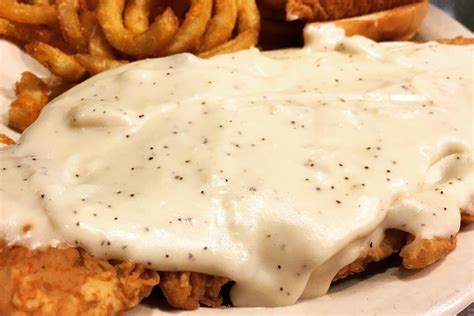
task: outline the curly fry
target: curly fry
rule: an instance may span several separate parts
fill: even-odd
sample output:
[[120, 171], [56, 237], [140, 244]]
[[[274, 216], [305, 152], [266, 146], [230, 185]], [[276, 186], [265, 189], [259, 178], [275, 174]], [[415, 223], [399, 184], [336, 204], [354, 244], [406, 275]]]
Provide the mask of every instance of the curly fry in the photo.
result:
[[6, 19], [0, 18], [0, 34], [13, 39], [23, 42], [39, 41], [43, 42], [50, 43], [56, 35], [54, 31], [44, 26], [33, 25], [14, 22], [10, 21]]
[[97, 17], [101, 26], [105, 36], [111, 45], [123, 53], [135, 57], [139, 58], [156, 56], [159, 51], [171, 41], [178, 30], [179, 26], [179, 21], [171, 9], [164, 10], [163, 14], [158, 16], [145, 33], [137, 34], [125, 28], [122, 18], [125, 3], [124, 0], [100, 0], [97, 10]]
[[81, 23], [78, 12], [79, 8], [79, 0], [56, 0], [56, 6], [59, 14], [58, 16], [61, 29], [63, 35], [65, 40], [78, 51], [82, 52], [86, 51], [88, 43], [88, 39], [84, 36]]
[[77, 54], [75, 57], [80, 64], [88, 71], [90, 75], [94, 75], [99, 73], [128, 63], [128, 61], [122, 61], [103, 57], [84, 54]]
[[52, 24], [57, 22], [57, 11], [54, 5], [33, 4], [33, 5], [22, 3], [20, 3], [15, 0], [0, 0], [0, 17], [6, 18], [12, 21], [21, 23], [38, 25], [39, 24]]
[[149, 27], [149, 17], [151, 9], [153, 4], [153, 0], [130, 0], [127, 4], [124, 14], [124, 23], [127, 29], [135, 33], [139, 34], [145, 32]]
[[28, 54], [29, 54], [52, 72], [67, 81], [77, 82], [84, 78], [86, 74], [86, 70], [79, 64], [73, 56], [68, 55], [60, 50], [47, 44], [40, 42], [33, 42], [26, 45], [25, 48]]
[[115, 58], [114, 54], [113, 49], [110, 45], [105, 38], [103, 33], [100, 27], [97, 25], [93, 30], [89, 40], [88, 52], [92, 55], [111, 59]]
[[93, 30], [98, 23], [95, 12], [89, 10], [83, 9], [79, 11], [79, 17], [80, 23], [82, 27], [82, 31], [84, 38], [89, 39], [93, 31]]
[[214, 9], [215, 13], [210, 22], [207, 30], [203, 37], [202, 44], [200, 51], [206, 51], [211, 49], [226, 42], [232, 35], [233, 30], [237, 20], [237, 0], [216, 0], [214, 4], [215, 8]]
[[257, 43], [260, 24], [260, 16], [256, 5], [255, 0], [238, 0], [238, 27], [239, 33], [236, 38], [212, 49], [198, 55], [199, 57], [206, 58], [219, 54], [229, 53], [244, 49], [250, 48]]
[[207, 25], [210, 19], [212, 11], [212, 0], [191, 0], [190, 8], [174, 40], [164, 49], [159, 52], [161, 56], [174, 54], [193, 50], [197, 48], [202, 35], [203, 35], [206, 30]]

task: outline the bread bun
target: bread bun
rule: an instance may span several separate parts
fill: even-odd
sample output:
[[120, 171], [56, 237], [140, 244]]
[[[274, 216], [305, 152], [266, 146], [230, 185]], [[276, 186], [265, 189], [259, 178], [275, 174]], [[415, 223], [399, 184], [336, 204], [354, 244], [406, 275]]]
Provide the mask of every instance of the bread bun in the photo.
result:
[[[376, 41], [409, 40], [417, 33], [428, 11], [428, 0], [376, 0], [372, 1], [362, 0], [353, 0], [348, 6], [345, 0], [336, 1], [322, 0], [304, 0], [305, 4], [312, 3], [326, 4], [324, 16], [313, 10], [312, 17], [320, 19], [309, 23], [317, 25], [332, 23], [344, 29], [347, 36], [362, 35]], [[277, 48], [302, 43], [302, 35], [301, 30], [305, 22], [300, 20], [291, 22], [285, 22], [285, 8], [282, 4], [286, 4], [286, 16], [290, 15], [289, 4], [297, 2], [297, 0], [260, 0], [260, 10], [262, 17], [262, 31], [261, 38], [268, 39], [260, 42], [263, 48]], [[394, 5], [408, 2], [410, 3], [389, 9], [375, 12], [371, 11], [386, 6], [390, 7]], [[330, 17], [338, 17], [342, 15], [347, 17], [326, 21]], [[371, 13], [364, 14], [367, 10]], [[361, 14], [353, 17], [357, 13]]]
[[344, 29], [347, 36], [362, 35], [376, 41], [403, 40], [409, 40], [417, 33], [428, 11], [428, 0], [420, 2], [401, 6], [392, 9], [355, 17], [325, 22], [314, 22], [311, 24], [320, 25], [331, 23]]
[[[389, 10], [400, 6], [412, 4], [419, 2], [423, 2], [425, 0], [336, 0], [287, 0], [285, 8], [286, 12], [286, 19], [290, 21], [293, 20], [303, 20], [309, 22], [314, 22], [329, 21], [366, 15], [371, 13]], [[270, 1], [275, 5], [280, 5], [281, 0], [264, 0], [268, 3]]]

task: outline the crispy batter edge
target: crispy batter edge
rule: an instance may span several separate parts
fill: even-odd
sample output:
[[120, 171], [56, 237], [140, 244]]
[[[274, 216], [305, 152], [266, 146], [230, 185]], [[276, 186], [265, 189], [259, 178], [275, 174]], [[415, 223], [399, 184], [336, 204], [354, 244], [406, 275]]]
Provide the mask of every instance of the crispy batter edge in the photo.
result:
[[[79, 248], [48, 248], [44, 250], [32, 251], [20, 246], [8, 247], [0, 241], [0, 283], [6, 284], [4, 293], [0, 295], [0, 314], [15, 311], [42, 313], [65, 308], [61, 303], [66, 295], [72, 295], [73, 301], [82, 303], [71, 306], [81, 312], [92, 312], [102, 315], [112, 312], [120, 312], [136, 306], [141, 300], [149, 295], [153, 286], [159, 285], [168, 303], [177, 308], [189, 310], [197, 309], [201, 305], [216, 307], [222, 306], [221, 287], [232, 280], [228, 278], [187, 271], [181, 272], [152, 271], [139, 264], [114, 260], [104, 260], [96, 258]], [[353, 262], [339, 270], [333, 280], [333, 282], [364, 271], [370, 262], [378, 262], [385, 259], [395, 253], [399, 253], [403, 260], [402, 266], [407, 269], [418, 269], [426, 267], [443, 258], [456, 248], [456, 235], [445, 238], [421, 239], [400, 230], [390, 229], [385, 232], [385, 236], [381, 244], [365, 253]], [[66, 293], [44, 291], [44, 288], [51, 288], [51, 279], [63, 280], [70, 273], [83, 281], [75, 281], [81, 285], [65, 291], [59, 287], [59, 290]], [[117, 282], [122, 286], [107, 295], [96, 294], [87, 296], [84, 287], [90, 292], [102, 287], [108, 289]], [[42, 262], [50, 262], [53, 256], [56, 262], [63, 263], [61, 267], [44, 265], [39, 270], [38, 265]], [[140, 275], [146, 275], [145, 282], [140, 287]], [[103, 302], [97, 306], [97, 296]], [[49, 277], [48, 281], [43, 278], [46, 273]], [[95, 282], [97, 286], [85, 286]], [[95, 301], [89, 297], [96, 297]], [[75, 259], [71, 260], [72, 255]]]
[[137, 305], [142, 299], [150, 294], [153, 287], [159, 283], [159, 275], [154, 271], [145, 268], [139, 264], [109, 260], [103, 260], [96, 258], [79, 248], [49, 248], [39, 251], [32, 251], [20, 246], [10, 247], [0, 241], [0, 282], [2, 290], [0, 292], [0, 315], [75, 315], [81, 314], [106, 315], [112, 315], [129, 309]]

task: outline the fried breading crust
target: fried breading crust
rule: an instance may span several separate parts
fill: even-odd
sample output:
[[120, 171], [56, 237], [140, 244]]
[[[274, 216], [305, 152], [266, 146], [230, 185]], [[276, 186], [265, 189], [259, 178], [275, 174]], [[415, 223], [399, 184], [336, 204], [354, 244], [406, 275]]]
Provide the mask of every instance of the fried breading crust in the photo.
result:
[[[4, 285], [4, 290], [0, 294], [0, 315], [22, 315], [26, 314], [45, 315], [53, 314], [64, 315], [86, 314], [101, 315], [108, 315], [132, 308], [150, 293], [153, 286], [159, 284], [169, 304], [177, 308], [190, 310], [196, 309], [201, 305], [216, 307], [222, 305], [221, 287], [231, 280], [227, 278], [192, 272], [155, 272], [144, 268], [140, 265], [127, 262], [107, 261], [95, 258], [83, 250], [76, 248], [50, 248], [39, 251], [31, 251], [23, 247], [7, 247], [0, 244], [0, 284]], [[456, 235], [448, 238], [420, 239], [399, 230], [387, 230], [382, 243], [339, 271], [332, 281], [337, 281], [353, 274], [363, 272], [369, 263], [380, 261], [401, 250], [400, 255], [403, 259], [403, 267], [409, 269], [417, 269], [425, 267], [443, 258], [456, 247]]]
[[387, 230], [385, 233], [384, 239], [380, 245], [380, 246], [371, 249], [365, 254], [364, 254], [350, 264], [340, 269], [332, 281], [336, 281], [347, 277], [353, 274], [360, 273], [364, 271], [369, 263], [374, 262], [378, 262], [388, 257], [401, 249], [405, 234], [404, 232], [396, 230]]
[[421, 0], [374, 0], [370, 1], [366, 0], [340, 0], [336, 1], [332, 0], [288, 0], [286, 6], [287, 18], [292, 19], [301, 19], [307, 21], [326, 21], [359, 16], [375, 12], [391, 9], [403, 5], [421, 2]]
[[461, 213], [461, 216], [462, 222], [467, 223], [474, 223], [474, 215], [473, 215], [466, 213]]
[[9, 110], [9, 127], [19, 132], [23, 131], [36, 120], [39, 114], [48, 101], [48, 95], [50, 91], [48, 85], [31, 72], [24, 72], [21, 77], [21, 78], [16, 84], [16, 88], [17, 98], [13, 101]]
[[443, 39], [437, 40], [438, 42], [442, 44], [455, 45], [469, 45], [474, 44], [474, 38], [468, 38], [460, 36], [457, 37], [452, 39]]
[[221, 287], [226, 283], [230, 281], [230, 279], [223, 277], [212, 276], [200, 273], [188, 272], [161, 272], [161, 281], [159, 285], [163, 292], [168, 302], [173, 306], [188, 310], [197, 309], [200, 304], [212, 307], [217, 307], [222, 305], [222, 296], [220, 295]]
[[15, 141], [6, 135], [2, 133], [0, 133], [0, 144], [9, 145], [15, 144]]
[[407, 269], [419, 269], [430, 265], [445, 257], [447, 254], [455, 249], [457, 240], [456, 236], [452, 236], [449, 238], [440, 238], [426, 239], [416, 238], [412, 235], [409, 235], [407, 243], [400, 253], [400, 255], [403, 259], [403, 267]]
[[98, 315], [113, 315], [136, 306], [144, 297], [148, 296], [154, 285], [159, 284], [159, 277], [156, 272], [146, 269], [142, 265], [125, 262], [114, 262], [97, 259], [86, 252], [77, 248], [50, 248], [39, 251], [31, 251], [23, 247], [10, 247], [0, 244], [0, 315]]

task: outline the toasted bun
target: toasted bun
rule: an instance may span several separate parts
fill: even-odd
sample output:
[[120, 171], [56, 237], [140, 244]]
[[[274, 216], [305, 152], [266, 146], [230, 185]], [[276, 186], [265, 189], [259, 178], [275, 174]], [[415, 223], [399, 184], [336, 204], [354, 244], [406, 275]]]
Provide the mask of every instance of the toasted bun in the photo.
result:
[[[417, 33], [428, 10], [428, 0], [422, 0], [424, 1], [397, 7], [392, 9], [369, 14], [355, 17], [324, 22], [312, 22], [309, 24], [318, 25], [322, 25], [331, 23], [344, 29], [347, 36], [362, 35], [377, 41], [404, 40], [409, 40]], [[264, 49], [274, 49], [288, 47], [302, 46], [303, 42], [302, 31], [305, 24], [303, 21], [298, 21], [288, 22], [268, 16], [262, 20], [259, 45]]]
[[403, 40], [411, 39], [418, 31], [428, 11], [428, 0], [420, 2], [401, 6], [392, 9], [356, 17], [324, 22], [313, 22], [314, 25], [321, 25], [331, 23], [345, 30], [347, 36], [362, 35], [376, 41]]
[[287, 0], [285, 8], [287, 20], [303, 20], [309, 22], [316, 22], [329, 21], [366, 15], [372, 13], [392, 9], [401, 6], [425, 1], [423, 0]]

